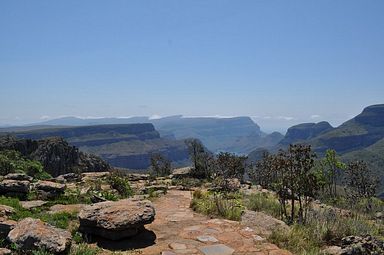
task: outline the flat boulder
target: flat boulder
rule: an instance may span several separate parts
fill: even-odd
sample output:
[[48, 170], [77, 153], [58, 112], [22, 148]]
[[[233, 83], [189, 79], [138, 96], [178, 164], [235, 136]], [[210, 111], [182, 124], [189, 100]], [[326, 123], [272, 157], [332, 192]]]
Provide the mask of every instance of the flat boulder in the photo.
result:
[[271, 235], [273, 231], [277, 230], [286, 231], [289, 229], [288, 225], [284, 222], [262, 212], [251, 211], [249, 210], [245, 210], [241, 217], [241, 225], [249, 227], [255, 230], [256, 234], [260, 234], [267, 237]]
[[25, 209], [30, 210], [34, 208], [40, 207], [46, 204], [47, 202], [48, 201], [37, 200], [34, 200], [30, 201], [22, 201], [20, 202], [21, 206]]
[[62, 229], [56, 228], [38, 219], [29, 218], [25, 218], [17, 223], [17, 224], [9, 233], [7, 237], [8, 241], [12, 243], [19, 249], [25, 251], [29, 251], [39, 249], [43, 249], [51, 253], [56, 254], [60, 254], [68, 251], [71, 243], [71, 234], [67, 231]]
[[49, 199], [57, 197], [61, 194], [63, 194], [65, 190], [66, 186], [66, 185], [63, 184], [50, 181], [40, 181], [35, 184], [36, 191], [37, 189], [38, 194], [41, 199]]
[[7, 195], [14, 196], [12, 195], [19, 196], [26, 196], [28, 193], [30, 189], [30, 182], [25, 180], [16, 180], [4, 179], [4, 180], [0, 182], [0, 194], [3, 195]]
[[73, 173], [68, 173], [66, 174], [60, 175], [53, 179], [56, 181], [60, 183], [75, 182], [77, 182], [81, 180], [81, 176], [79, 174]]
[[102, 202], [86, 206], [80, 212], [78, 216], [80, 221], [80, 226], [79, 228], [81, 232], [102, 237], [111, 240], [119, 240], [136, 235], [144, 225], [153, 222], [155, 215], [155, 210], [151, 202], [147, 200], [140, 201], [131, 199], [125, 199], [117, 201], [110, 201]]
[[23, 173], [10, 173], [6, 175], [5, 174], [4, 179], [9, 180], [16, 180], [27, 181], [31, 182], [33, 179], [34, 178]]
[[0, 217], [3, 216], [8, 216], [14, 213], [15, 211], [16, 210], [12, 207], [5, 205], [0, 205]]
[[2, 217], [1, 219], [0, 217], [0, 237], [3, 238], [7, 237], [8, 233], [16, 226], [17, 222], [13, 220], [11, 220], [7, 218]]

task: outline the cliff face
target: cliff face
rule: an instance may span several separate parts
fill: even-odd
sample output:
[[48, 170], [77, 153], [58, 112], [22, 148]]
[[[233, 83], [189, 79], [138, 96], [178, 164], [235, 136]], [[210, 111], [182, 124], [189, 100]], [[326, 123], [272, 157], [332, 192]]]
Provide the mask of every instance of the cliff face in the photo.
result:
[[[175, 165], [184, 164], [188, 159], [188, 151], [183, 141], [173, 140], [160, 137], [159, 133], [155, 129], [153, 125], [149, 124], [120, 124], [59, 128], [55, 127], [44, 129], [16, 132], [15, 135], [19, 137], [26, 138], [38, 139], [50, 137], [62, 137], [70, 144], [79, 148], [79, 150], [87, 153], [96, 155], [108, 162], [113, 166], [130, 169], [145, 169], [149, 167], [150, 163], [150, 158], [153, 153], [160, 153], [172, 160]], [[85, 164], [81, 167], [92, 168], [93, 165]], [[73, 154], [73, 151], [67, 151], [68, 154]]]
[[279, 141], [281, 145], [287, 145], [301, 141], [310, 139], [322, 133], [332, 130], [333, 128], [329, 123], [324, 121], [325, 122], [313, 123], [305, 123], [293, 126], [288, 129], [286, 134], [283, 140]]
[[57, 176], [66, 173], [73, 172], [106, 171], [110, 170], [110, 166], [105, 162], [99, 158], [93, 155], [89, 155], [83, 152], [79, 152], [77, 148], [69, 145], [66, 141], [61, 138], [49, 138], [40, 140], [20, 139], [10, 136], [5, 136], [0, 138], [0, 150], [9, 149], [18, 151], [25, 157], [41, 162], [45, 170], [53, 176]]

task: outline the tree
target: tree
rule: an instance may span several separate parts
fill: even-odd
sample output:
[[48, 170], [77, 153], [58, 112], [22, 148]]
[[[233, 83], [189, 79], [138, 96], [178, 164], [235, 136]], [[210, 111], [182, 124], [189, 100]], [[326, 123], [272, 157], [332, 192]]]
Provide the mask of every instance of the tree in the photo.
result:
[[260, 185], [265, 188], [272, 188], [273, 184], [276, 180], [276, 172], [272, 170], [273, 166], [274, 156], [268, 153], [269, 152], [264, 152], [263, 155], [262, 159], [259, 160], [255, 163], [251, 165], [247, 168], [247, 172], [249, 176], [250, 179], [255, 183]]
[[352, 203], [355, 203], [364, 198], [368, 199], [368, 202], [366, 210], [369, 211], [371, 208], [371, 198], [375, 196], [379, 182], [378, 177], [373, 174], [364, 161], [356, 161], [348, 164], [345, 173], [345, 182], [347, 193], [350, 198]]
[[193, 164], [193, 168], [192, 175], [197, 178], [210, 178], [211, 171], [214, 166], [212, 164], [213, 155], [208, 151], [207, 151], [203, 145], [199, 140], [195, 139], [188, 139], [184, 141], [188, 148], [190, 157]]
[[157, 153], [152, 155], [150, 160], [151, 162], [151, 168], [153, 173], [157, 176], [166, 176], [171, 174], [171, 161], [165, 157], [160, 154]]
[[335, 150], [328, 149], [326, 152], [325, 158], [321, 160], [320, 165], [321, 171], [322, 171], [325, 182], [325, 187], [327, 187], [328, 195], [331, 197], [336, 197], [337, 195], [337, 183], [340, 178], [343, 169], [344, 171], [346, 167], [346, 166], [343, 162], [338, 159], [337, 155]]
[[[283, 217], [286, 218], [289, 223], [293, 223], [297, 219], [299, 223], [305, 223], [311, 199], [314, 197], [319, 188], [316, 177], [312, 169], [314, 165], [314, 161], [315, 155], [312, 151], [310, 145], [297, 144], [293, 145], [290, 145], [287, 151], [281, 150], [273, 159], [272, 170], [277, 172], [274, 186], [277, 192], [281, 206], [281, 212]], [[296, 199], [298, 202], [298, 210], [296, 210]], [[290, 205], [290, 212], [288, 212], [287, 205]]]
[[238, 156], [234, 154], [226, 152], [222, 152], [218, 154], [216, 159], [217, 175], [222, 177], [225, 178], [236, 178], [240, 180], [242, 180], [245, 173], [246, 163], [246, 161], [247, 157], [243, 156]]

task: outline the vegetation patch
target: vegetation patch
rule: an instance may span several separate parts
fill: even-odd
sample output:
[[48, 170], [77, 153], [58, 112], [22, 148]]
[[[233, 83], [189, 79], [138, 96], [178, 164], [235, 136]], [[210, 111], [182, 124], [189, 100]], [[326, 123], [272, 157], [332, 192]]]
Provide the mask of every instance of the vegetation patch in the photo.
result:
[[238, 221], [241, 219], [241, 215], [244, 209], [241, 196], [238, 194], [230, 193], [232, 194], [226, 194], [215, 192], [206, 192], [198, 190], [193, 193], [193, 198], [191, 202], [191, 207], [193, 210], [206, 215], [213, 216], [217, 216], [225, 218], [230, 220], [234, 220]]

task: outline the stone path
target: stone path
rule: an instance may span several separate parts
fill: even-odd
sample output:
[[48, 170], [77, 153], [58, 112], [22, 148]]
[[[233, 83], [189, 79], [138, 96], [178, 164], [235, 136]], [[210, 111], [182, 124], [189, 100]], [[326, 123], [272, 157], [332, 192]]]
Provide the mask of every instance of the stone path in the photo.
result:
[[266, 242], [264, 238], [256, 235], [252, 228], [242, 225], [238, 222], [221, 219], [210, 219], [207, 217], [193, 212], [189, 207], [191, 199], [191, 192], [187, 191], [170, 190], [166, 195], [156, 200], [154, 203], [156, 210], [156, 219], [152, 224], [145, 226], [148, 230], [153, 232], [156, 236], [155, 243], [139, 250], [145, 255], [177, 255], [181, 254], [196, 255], [198, 254], [203, 255], [287, 255], [292, 254], [287, 251], [279, 249], [276, 245]]

